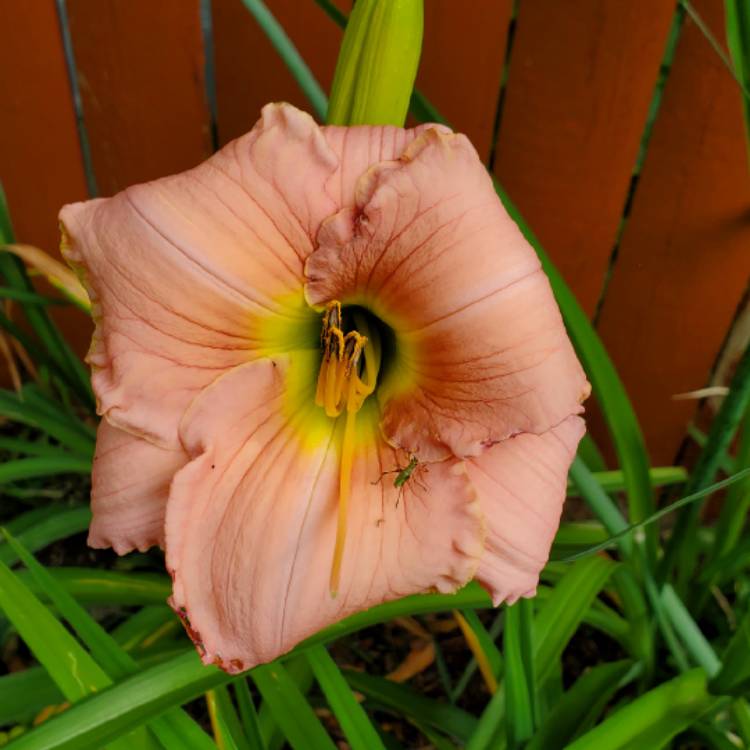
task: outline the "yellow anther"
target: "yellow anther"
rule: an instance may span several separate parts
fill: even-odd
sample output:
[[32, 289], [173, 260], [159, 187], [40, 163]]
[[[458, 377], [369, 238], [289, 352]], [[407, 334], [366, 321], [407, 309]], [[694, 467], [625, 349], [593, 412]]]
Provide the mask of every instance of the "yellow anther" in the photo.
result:
[[379, 338], [370, 331], [364, 316], [355, 313], [356, 330], [344, 333], [341, 303], [335, 300], [327, 305], [323, 316], [321, 336], [322, 357], [314, 402], [323, 408], [327, 416], [337, 418], [345, 409], [346, 415], [340, 460], [338, 512], [337, 529], [329, 584], [332, 597], [337, 595], [346, 536], [348, 511], [354, 455], [356, 416], [367, 397], [374, 392], [381, 359]]

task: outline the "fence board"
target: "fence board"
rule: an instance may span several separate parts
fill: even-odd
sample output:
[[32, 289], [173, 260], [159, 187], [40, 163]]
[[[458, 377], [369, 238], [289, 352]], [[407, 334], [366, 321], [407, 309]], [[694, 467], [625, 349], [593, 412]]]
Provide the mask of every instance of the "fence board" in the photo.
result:
[[66, 0], [86, 127], [96, 179], [101, 194], [109, 195], [131, 184], [183, 170], [198, 163], [210, 153], [210, 119], [205, 90], [204, 60], [199, 0]]
[[489, 2], [467, 4], [459, 10], [454, 0], [430, 0], [425, 6], [425, 29], [423, 50], [417, 85], [456, 129], [468, 135], [483, 159], [488, 159], [492, 145], [494, 126], [506, 49], [507, 33], [511, 15], [512, 0], [496, 0]]
[[[217, 113], [219, 143], [223, 144], [249, 130], [257, 120], [262, 106], [271, 101], [286, 101], [310, 112], [310, 105], [276, 52], [253, 17], [240, 0], [213, 0], [212, 4], [215, 50]], [[336, 24], [311, 0], [268, 0], [267, 5], [295, 44], [326, 92], [330, 90], [342, 33]], [[345, 12], [349, 12], [351, 5], [345, 0], [341, 0], [336, 4]]]
[[[54, 0], [38, 0], [34, 3], [0, 0], [0, 28], [6, 30], [0, 50], [0, 178], [6, 191], [15, 231], [19, 241], [34, 244], [59, 257], [59, 234], [57, 216], [61, 204], [87, 198], [87, 188], [81, 155], [76, 121], [60, 29]], [[74, 308], [57, 309], [52, 311], [76, 351], [82, 354], [86, 351], [91, 330], [90, 323], [80, 311]], [[0, 383], [8, 385], [4, 364], [0, 366]], [[41, 283], [41, 291], [49, 293], [50, 289]]]
[[[641, 416], [653, 460], [661, 463], [673, 459], [695, 407], [694, 402], [672, 401], [671, 395], [704, 386], [750, 276], [750, 181], [745, 146], [739, 87], [693, 22], [686, 19], [641, 177], [598, 326]], [[694, 0], [694, 5], [718, 38], [723, 39], [723, 0]]]
[[0, 50], [0, 120], [2, 127], [0, 142], [0, 176], [6, 191], [18, 239], [56, 253], [58, 242], [57, 212], [63, 203], [86, 198], [86, 185], [66, 64], [54, 0], [40, 0], [32, 4], [7, 0], [0, 0], [0, 27], [6, 30]]
[[616, 236], [673, 13], [675, 0], [578, 0], [574, 4], [557, 0], [536, 0], [520, 3], [494, 169], [512, 199], [519, 207], [589, 314], [594, 312]]

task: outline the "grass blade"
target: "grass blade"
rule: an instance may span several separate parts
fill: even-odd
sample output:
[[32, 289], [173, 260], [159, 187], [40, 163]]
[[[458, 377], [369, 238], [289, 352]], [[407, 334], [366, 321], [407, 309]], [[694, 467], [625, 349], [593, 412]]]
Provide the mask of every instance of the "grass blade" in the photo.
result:
[[578, 628], [584, 616], [611, 575], [617, 568], [617, 564], [603, 557], [596, 557], [574, 564], [554, 588], [551, 595], [540, 609], [536, 618], [534, 632], [534, 641], [537, 645], [534, 656], [537, 667], [537, 678], [540, 684], [547, 680], [554, 671], [565, 647]]
[[335, 662], [323, 646], [317, 646], [307, 651], [306, 655], [317, 681], [324, 693], [331, 709], [338, 720], [352, 750], [384, 750], [384, 746], [365, 711], [357, 701]]
[[726, 20], [726, 37], [735, 73], [743, 89], [743, 107], [748, 148], [748, 157], [750, 160], [750, 101], [746, 93], [750, 90], [750, 9], [744, 0], [725, 0]]
[[527, 745], [525, 750], [561, 750], [580, 733], [592, 726], [616, 691], [623, 685], [622, 680], [631, 671], [633, 663], [628, 660], [621, 660], [596, 666], [584, 673], [556, 704], [538, 731]]
[[503, 665], [502, 656], [493, 639], [487, 631], [473, 609], [460, 612], [454, 609], [453, 614], [474, 657], [490, 693], [494, 693], [497, 689], [499, 677], [502, 671]]
[[[111, 679], [120, 679], [136, 672], [138, 668], [136, 661], [93, 619], [34, 557], [16, 540], [5, 533], [6, 540], [26, 566], [39, 587], [43, 589], [60, 612], [90, 651], [92, 656]], [[150, 725], [165, 747], [173, 747], [177, 743], [188, 750], [215, 750], [215, 746], [208, 737], [188, 715], [176, 708], [164, 716], [154, 719]]]
[[[741, 359], [730, 385], [730, 389], [712, 423], [707, 439], [685, 489], [686, 494], [692, 494], [702, 490], [712, 483], [740, 422], [750, 403], [750, 346], [748, 346]], [[660, 566], [661, 579], [665, 581], [679, 559], [677, 591], [683, 591], [695, 569], [696, 553], [694, 541], [696, 528], [702, 504], [696, 504], [683, 510], [679, 514]]]
[[[52, 321], [43, 307], [24, 303], [23, 307], [25, 315], [34, 332], [51, 360], [74, 390], [83, 404], [93, 413], [96, 408], [91, 388], [87, 369], [73, 352]], [[10, 287], [34, 294], [34, 288], [30, 281], [23, 265], [18, 258], [7, 252], [0, 252], [0, 272]], [[0, 184], [0, 246], [15, 242], [4, 192]], [[2, 316], [3, 322], [8, 323], [6, 316]], [[48, 357], [42, 357], [41, 362]]]
[[673, 737], [710, 711], [727, 701], [711, 695], [706, 691], [706, 677], [702, 669], [694, 669], [647, 692], [609, 717], [602, 723], [569, 745], [567, 750], [631, 750], [635, 748], [661, 748]]
[[234, 687], [236, 700], [239, 710], [245, 734], [248, 739], [251, 750], [267, 750], [261, 734], [258, 716], [253, 701], [246, 679], [242, 679], [235, 682]]
[[723, 657], [723, 666], [710, 682], [709, 687], [712, 692], [718, 694], [731, 694], [740, 695], [746, 693], [750, 685], [750, 611], [740, 621]]
[[533, 624], [529, 600], [523, 599], [507, 609], [504, 636], [505, 687], [506, 701], [506, 731], [510, 750], [519, 748], [534, 734], [537, 714], [536, 706], [536, 686], [534, 668]]
[[265, 702], [276, 719], [278, 725], [294, 750], [335, 750], [335, 746], [316, 716], [307, 700], [281, 664], [277, 662], [272, 664], [257, 666], [250, 674]]
[[[101, 604], [131, 606], [139, 605], [164, 604], [171, 593], [171, 584], [168, 577], [160, 574], [144, 572], [125, 572], [74, 567], [49, 568], [48, 573], [55, 581], [60, 586], [81, 604]], [[44, 598], [44, 590], [36, 584], [26, 571], [18, 571], [17, 576], [38, 596]], [[22, 543], [24, 538], [24, 534], [15, 534]]]
[[[50, 612], [18, 579], [7, 566], [0, 562], [0, 607], [11, 621], [24, 641], [55, 682], [67, 700], [74, 702], [108, 687], [113, 683], [104, 671]], [[117, 750], [131, 750], [135, 748], [151, 748], [151, 743], [147, 736], [139, 732], [126, 739], [113, 739], [111, 747]]]
[[[87, 507], [74, 507], [61, 509], [18, 534], [18, 539], [24, 547], [32, 551], [36, 551], [43, 548], [56, 541], [84, 531], [88, 528], [91, 518], [91, 510]], [[0, 561], [9, 566], [14, 564], [19, 560], [18, 556], [11, 546], [6, 543], [0, 543]]]
[[383, 678], [343, 669], [343, 673], [350, 686], [360, 692], [373, 702], [400, 715], [404, 715], [422, 724], [433, 727], [463, 743], [467, 741], [476, 727], [476, 719], [460, 708], [425, 697], [407, 686], [392, 682]]

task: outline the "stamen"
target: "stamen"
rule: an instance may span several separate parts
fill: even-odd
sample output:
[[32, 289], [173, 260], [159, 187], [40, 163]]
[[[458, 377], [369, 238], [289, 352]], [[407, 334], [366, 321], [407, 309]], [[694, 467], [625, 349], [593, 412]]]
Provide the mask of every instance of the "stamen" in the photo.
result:
[[[374, 391], [380, 366], [381, 354], [379, 338], [368, 326], [364, 316], [354, 313], [356, 329], [344, 334], [341, 306], [337, 300], [328, 304], [324, 313], [321, 334], [322, 358], [315, 395], [315, 403], [323, 408], [328, 417], [336, 418], [346, 409], [346, 416], [340, 461], [337, 529], [329, 584], [331, 594], [334, 598], [338, 592], [347, 528], [348, 508], [351, 490], [351, 481], [356, 435], [356, 417], [364, 402]], [[365, 381], [360, 377], [360, 369], [364, 370]]]
[[[354, 437], [357, 409], [347, 409], [346, 419], [340, 463], [338, 512], [336, 537], [329, 583], [330, 594], [333, 598], [337, 597], [340, 578], [341, 566], [345, 545], [347, 526], [349, 497], [351, 488], [351, 477], [354, 453]], [[351, 393], [355, 387], [353, 379], [349, 389]]]

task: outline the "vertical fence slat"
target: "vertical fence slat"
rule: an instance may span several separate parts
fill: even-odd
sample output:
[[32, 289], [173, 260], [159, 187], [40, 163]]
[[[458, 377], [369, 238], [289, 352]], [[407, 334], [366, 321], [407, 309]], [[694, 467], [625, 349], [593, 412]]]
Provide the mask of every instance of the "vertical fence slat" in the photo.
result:
[[62, 40], [54, 0], [43, 0], [33, 3], [0, 0], [0, 25], [5, 31], [0, 49], [0, 176], [6, 191], [18, 239], [42, 247], [49, 252], [56, 252], [59, 244], [57, 214], [62, 203], [86, 198], [86, 184]]
[[[0, 0], [0, 28], [5, 31], [0, 50], [0, 178], [5, 188], [17, 239], [38, 246], [59, 257], [58, 211], [64, 203], [86, 199], [87, 188], [63, 43], [54, 0], [38, 0], [34, 3]], [[77, 308], [59, 308], [51, 311], [79, 355], [87, 350], [91, 324]], [[5, 367], [0, 365], [0, 383], [7, 385]], [[40, 282], [40, 290], [49, 293], [50, 289]]]
[[[691, 19], [686, 19], [626, 229], [600, 318], [600, 331], [635, 403], [654, 461], [663, 462], [673, 460], [696, 402], [672, 400], [671, 395], [704, 386], [750, 276], [750, 185], [739, 87]], [[724, 39], [723, 0], [692, 0], [696, 8], [719, 39]]]
[[86, 127], [97, 185], [101, 194], [109, 195], [131, 184], [183, 170], [198, 163], [210, 153], [210, 121], [205, 88], [204, 61], [199, 0], [67, 0], [68, 14]]
[[495, 173], [523, 213], [587, 311], [593, 314], [609, 263], [674, 10], [675, 0], [578, 0], [574, 3], [555, 0], [521, 2], [510, 64], [506, 95], [495, 159]]
[[[215, 50], [217, 113], [219, 142], [223, 144], [248, 131], [257, 120], [262, 106], [270, 101], [287, 101], [309, 112], [310, 106], [302, 92], [251, 14], [244, 6], [241, 0], [213, 0], [212, 4]], [[330, 89], [342, 34], [338, 27], [313, 0], [268, 0], [266, 4], [290, 37], [326, 92]], [[341, 0], [336, 4], [347, 14], [350, 9], [350, 3]]]
[[506, 49], [507, 33], [511, 15], [512, 0], [495, 0], [491, 2], [473, 3], [460, 7], [452, 0], [431, 0], [425, 4], [425, 30], [423, 50], [417, 85], [437, 107], [455, 129], [468, 135], [484, 160], [489, 156], [492, 144], [495, 119]]

